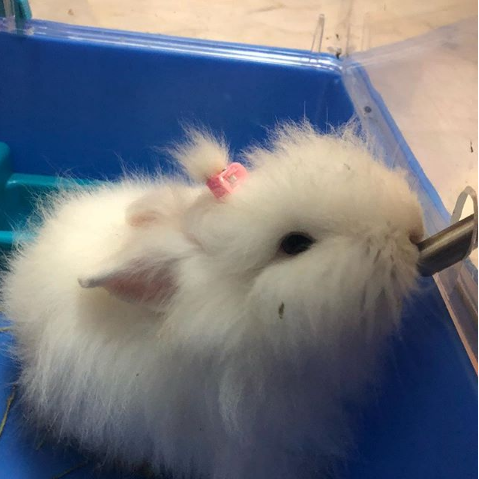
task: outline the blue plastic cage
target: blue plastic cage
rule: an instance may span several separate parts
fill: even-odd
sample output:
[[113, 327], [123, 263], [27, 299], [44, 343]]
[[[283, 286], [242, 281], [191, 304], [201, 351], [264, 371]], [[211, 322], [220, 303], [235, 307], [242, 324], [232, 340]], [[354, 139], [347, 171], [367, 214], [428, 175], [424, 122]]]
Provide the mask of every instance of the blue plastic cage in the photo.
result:
[[[5, 143], [0, 148], [0, 247], [7, 251], [15, 239], [12, 228], [20, 228], [31, 213], [35, 197], [58, 186], [58, 176], [83, 180], [114, 180], [126, 168], [151, 172], [160, 166], [166, 175], [172, 168], [154, 148], [181, 137], [181, 122], [198, 122], [225, 134], [234, 150], [265, 137], [267, 128], [284, 119], [298, 120], [305, 117], [322, 130], [346, 123], [355, 113], [380, 135], [385, 154], [394, 151], [394, 159], [416, 176], [420, 196], [426, 210], [429, 229], [445, 219], [442, 203], [402, 138], [386, 108], [361, 68], [345, 69], [343, 63], [330, 56], [313, 53], [93, 29], [32, 21], [26, 30], [9, 32], [5, 22], [0, 24], [0, 141]], [[477, 378], [433, 279], [424, 281], [421, 293], [405, 311], [403, 333], [393, 344], [385, 375], [378, 389], [376, 400], [361, 416], [357, 434], [358, 451], [344, 470], [345, 479], [462, 479], [477, 478]], [[131, 477], [127, 473], [97, 471], [94, 458], [83, 458], [79, 452], [46, 443], [38, 449], [38, 439], [22, 428], [22, 416], [13, 403], [0, 442], [0, 477], [16, 479], [49, 479], [80, 465], [67, 476], [73, 479], [95, 477]], [[17, 370], [8, 355], [7, 345], [13, 340], [6, 331], [0, 334], [0, 414], [10, 395]], [[363, 90], [359, 99], [350, 95], [351, 74]], [[364, 119], [364, 101], [370, 107]]]

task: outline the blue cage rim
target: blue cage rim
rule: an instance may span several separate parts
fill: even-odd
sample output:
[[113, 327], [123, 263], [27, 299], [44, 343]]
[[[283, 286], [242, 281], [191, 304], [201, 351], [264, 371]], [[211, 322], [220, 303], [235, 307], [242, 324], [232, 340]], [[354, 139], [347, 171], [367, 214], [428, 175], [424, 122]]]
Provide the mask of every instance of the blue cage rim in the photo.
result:
[[330, 71], [339, 74], [342, 67], [342, 61], [328, 53], [319, 53], [306, 50], [292, 49], [269, 46], [243, 44], [231, 42], [196, 39], [158, 34], [108, 29], [103, 28], [73, 25], [41, 20], [25, 20], [12, 33], [5, 18], [0, 18], [0, 33], [18, 34], [27, 37], [45, 37], [52, 40], [59, 39], [86, 44], [128, 48], [136, 48], [154, 51], [169, 52], [210, 56], [232, 60], [242, 60], [285, 65], [319, 67]]

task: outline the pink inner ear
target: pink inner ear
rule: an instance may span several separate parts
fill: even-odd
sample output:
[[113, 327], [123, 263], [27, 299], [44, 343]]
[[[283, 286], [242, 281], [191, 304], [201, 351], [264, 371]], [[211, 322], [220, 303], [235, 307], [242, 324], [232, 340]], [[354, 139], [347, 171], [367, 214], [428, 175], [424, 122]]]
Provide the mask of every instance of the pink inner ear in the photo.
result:
[[158, 214], [153, 211], [146, 211], [141, 213], [137, 212], [133, 214], [127, 216], [127, 223], [132, 226], [137, 227], [144, 226], [158, 220]]
[[171, 278], [166, 274], [161, 275], [159, 274], [154, 277], [147, 275], [142, 275], [137, 273], [130, 276], [126, 273], [120, 275], [111, 277], [104, 282], [104, 288], [112, 294], [124, 300], [134, 302], [151, 302], [155, 300], [163, 301], [169, 298], [174, 292], [176, 288]]
[[127, 224], [135, 227], [139, 227], [148, 225], [151, 223], [160, 221], [163, 217], [160, 211], [155, 206], [158, 200], [157, 196], [153, 194], [149, 194], [135, 201], [127, 207], [125, 217]]

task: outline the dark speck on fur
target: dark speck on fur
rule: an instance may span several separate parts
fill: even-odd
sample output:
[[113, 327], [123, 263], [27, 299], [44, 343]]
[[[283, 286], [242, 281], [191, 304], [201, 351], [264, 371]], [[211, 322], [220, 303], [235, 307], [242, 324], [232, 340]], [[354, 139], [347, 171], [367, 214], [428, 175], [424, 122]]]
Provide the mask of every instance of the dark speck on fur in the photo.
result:
[[282, 319], [284, 315], [284, 307], [285, 307], [284, 303], [280, 303], [282, 304], [279, 307], [278, 312], [280, 319]]

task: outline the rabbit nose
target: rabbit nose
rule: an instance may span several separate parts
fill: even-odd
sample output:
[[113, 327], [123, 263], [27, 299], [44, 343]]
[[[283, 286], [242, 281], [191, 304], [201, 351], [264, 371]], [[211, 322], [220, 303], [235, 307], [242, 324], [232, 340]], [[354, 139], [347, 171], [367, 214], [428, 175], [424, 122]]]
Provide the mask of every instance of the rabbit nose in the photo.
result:
[[419, 244], [423, 237], [424, 236], [422, 232], [417, 231], [413, 231], [409, 233], [409, 240], [415, 245]]
[[422, 220], [418, 220], [409, 225], [409, 239], [412, 244], [416, 245], [420, 243], [423, 239], [424, 237], [424, 226]]

